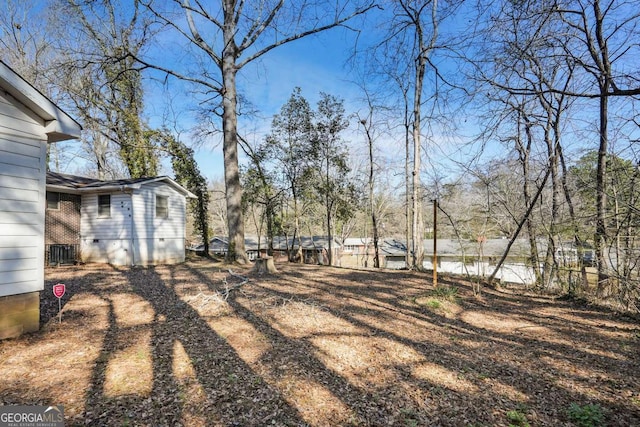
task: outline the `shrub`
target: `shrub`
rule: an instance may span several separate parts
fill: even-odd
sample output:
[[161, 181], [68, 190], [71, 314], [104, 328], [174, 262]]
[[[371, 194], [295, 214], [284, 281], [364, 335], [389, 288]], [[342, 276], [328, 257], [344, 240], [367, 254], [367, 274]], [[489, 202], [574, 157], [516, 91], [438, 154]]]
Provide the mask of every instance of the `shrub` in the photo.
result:
[[527, 420], [524, 414], [516, 410], [512, 410], [507, 412], [507, 418], [510, 422], [510, 426], [519, 427], [531, 427]]
[[571, 421], [575, 423], [580, 427], [597, 427], [603, 425], [604, 417], [602, 408], [596, 404], [589, 404], [581, 406], [575, 403], [571, 403], [568, 411], [568, 415]]
[[458, 301], [458, 288], [451, 286], [439, 286], [433, 291], [433, 295], [438, 298], [454, 302]]

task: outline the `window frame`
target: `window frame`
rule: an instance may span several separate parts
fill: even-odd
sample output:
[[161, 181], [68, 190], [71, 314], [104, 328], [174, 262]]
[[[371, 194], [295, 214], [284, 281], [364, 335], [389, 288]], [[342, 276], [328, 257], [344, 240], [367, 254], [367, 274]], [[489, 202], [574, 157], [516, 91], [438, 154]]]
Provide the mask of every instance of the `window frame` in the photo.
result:
[[[60, 196], [60, 192], [51, 192], [47, 191], [46, 194], [46, 209], [49, 210], [60, 210], [60, 201], [61, 197]], [[55, 207], [50, 206], [50, 203], [52, 203], [52, 200], [50, 200], [50, 196], [55, 195], [56, 195], [55, 206]]]
[[[155, 196], [155, 218], [164, 219], [169, 218], [169, 196], [165, 195], [157, 194]], [[163, 201], [163, 204], [158, 202]]]
[[[111, 194], [98, 194], [98, 218], [111, 218]], [[105, 203], [105, 197], [108, 202], [109, 203]], [[104, 211], [108, 209], [108, 212], [104, 212]]]

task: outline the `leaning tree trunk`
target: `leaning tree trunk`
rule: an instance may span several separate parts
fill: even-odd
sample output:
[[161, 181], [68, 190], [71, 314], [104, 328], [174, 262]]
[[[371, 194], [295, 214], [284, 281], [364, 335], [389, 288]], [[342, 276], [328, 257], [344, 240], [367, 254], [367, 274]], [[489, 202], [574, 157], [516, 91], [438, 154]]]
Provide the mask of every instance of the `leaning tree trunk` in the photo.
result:
[[[374, 268], [380, 268], [380, 262], [378, 242], [379, 240], [378, 234], [377, 217], [374, 200], [374, 180], [375, 178], [374, 171], [373, 140], [365, 121], [365, 131], [367, 136], [369, 153], [369, 178], [368, 182], [369, 190], [369, 198], [371, 215], [374, 251]], [[368, 247], [366, 252], [368, 253]]]
[[518, 237], [525, 223], [528, 219], [544, 188], [551, 172], [551, 167], [548, 167], [544, 177], [532, 201], [520, 222], [519, 222], [516, 230], [508, 243], [504, 253], [503, 253], [494, 270], [487, 281], [490, 286], [500, 270], [512, 246]]

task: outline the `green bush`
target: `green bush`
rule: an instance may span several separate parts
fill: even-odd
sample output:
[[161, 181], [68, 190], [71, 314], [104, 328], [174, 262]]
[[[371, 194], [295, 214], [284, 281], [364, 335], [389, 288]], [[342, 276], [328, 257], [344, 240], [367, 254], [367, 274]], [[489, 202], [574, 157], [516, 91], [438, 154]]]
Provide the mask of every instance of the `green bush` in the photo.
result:
[[589, 404], [581, 406], [575, 403], [571, 403], [568, 412], [569, 419], [580, 427], [598, 427], [603, 425], [604, 415], [602, 408], [596, 404]]
[[451, 286], [439, 286], [433, 291], [433, 295], [438, 298], [455, 302], [458, 300], [458, 288]]
[[516, 410], [512, 410], [507, 412], [507, 418], [510, 422], [510, 426], [519, 427], [531, 427], [526, 418], [526, 415]]

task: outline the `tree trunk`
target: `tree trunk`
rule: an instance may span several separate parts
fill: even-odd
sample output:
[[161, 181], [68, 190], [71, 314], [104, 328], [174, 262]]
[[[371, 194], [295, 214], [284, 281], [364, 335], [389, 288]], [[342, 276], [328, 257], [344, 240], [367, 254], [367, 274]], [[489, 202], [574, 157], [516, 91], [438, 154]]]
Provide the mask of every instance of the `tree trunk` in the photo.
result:
[[329, 160], [327, 157], [326, 176], [326, 183], [327, 188], [326, 199], [326, 213], [327, 229], [328, 251], [327, 255], [328, 265], [331, 266], [332, 264], [332, 237], [331, 216], [332, 204], [330, 200], [330, 194], [329, 189], [330, 181]]
[[[525, 133], [527, 140], [526, 147], [522, 142], [518, 134], [517, 146], [523, 174], [523, 198], [526, 206], [531, 206], [531, 200], [529, 176], [529, 157], [533, 138], [531, 130], [531, 124], [525, 114], [521, 110], [520, 114], [524, 121]], [[531, 260], [537, 284], [541, 284], [542, 280], [536, 236], [533, 222], [529, 216], [526, 221], [527, 230], [530, 247]]]
[[590, 51], [599, 72], [599, 139], [598, 160], [596, 178], [596, 229], [594, 239], [598, 273], [598, 281], [597, 290], [598, 294], [602, 294], [608, 278], [604, 252], [605, 252], [607, 234], [606, 225], [606, 207], [607, 203], [606, 188], [608, 140], [608, 95], [611, 87], [612, 71], [608, 50], [607, 40], [604, 35], [604, 17], [600, 8], [600, 0], [593, 0], [597, 49], [590, 45]]
[[602, 294], [608, 278], [605, 258], [606, 236], [606, 206], [607, 202], [606, 191], [606, 171], [608, 144], [608, 99], [607, 95], [609, 84], [606, 80], [601, 87], [600, 108], [600, 119], [598, 159], [596, 177], [596, 230], [594, 239], [595, 243], [595, 253], [597, 265], [598, 277], [597, 291], [598, 295]]
[[518, 236], [523, 227], [525, 222], [529, 217], [543, 190], [549, 177], [552, 169], [548, 167], [542, 182], [539, 187], [524, 216], [518, 224], [517, 228], [510, 240], [496, 267], [490, 276], [487, 281], [490, 286], [503, 264], [511, 248]]
[[235, 25], [233, 19], [233, 6], [228, 4], [233, 1], [225, 0], [226, 6], [230, 12], [225, 14], [224, 32], [225, 46], [222, 57], [223, 97], [223, 142], [224, 168], [229, 236], [229, 246], [227, 254], [227, 261], [234, 262], [247, 263], [244, 241], [244, 225], [242, 207], [242, 188], [240, 183], [238, 161], [237, 110], [236, 75], [237, 71], [236, 64], [237, 48], [234, 41], [235, 31]]
[[368, 142], [369, 156], [369, 178], [368, 182], [369, 190], [369, 196], [373, 235], [374, 255], [373, 261], [374, 263], [374, 268], [380, 268], [380, 264], [378, 242], [378, 236], [377, 217], [374, 204], [374, 168], [373, 145], [373, 141], [365, 120], [364, 124]]
[[413, 249], [413, 243], [410, 241], [413, 235], [411, 225], [412, 224], [411, 217], [410, 197], [411, 191], [411, 183], [409, 171], [410, 157], [410, 134], [408, 116], [408, 105], [405, 91], [405, 221], [406, 219], [405, 236], [406, 241], [405, 248], [406, 253], [405, 256], [405, 264], [407, 268], [412, 268], [414, 264], [413, 257], [414, 256]]
[[272, 256], [268, 256], [265, 258], [257, 258], [254, 265], [253, 272], [260, 275], [263, 274], [275, 274], [279, 272], [276, 267]]
[[416, 78], [414, 95], [413, 124], [413, 138], [414, 148], [413, 152], [412, 191], [412, 208], [413, 212], [412, 229], [412, 235], [414, 254], [413, 267], [419, 270], [423, 269], [424, 248], [422, 240], [421, 207], [420, 193], [421, 187], [420, 177], [421, 161], [421, 99], [426, 63], [426, 59], [423, 52], [421, 52], [416, 64]]
[[[559, 209], [559, 193], [558, 170], [558, 163], [555, 149], [556, 145], [551, 136], [551, 123], [548, 122], [544, 132], [544, 137], [547, 147], [549, 166], [551, 170], [552, 201], [550, 222], [548, 226], [547, 246], [547, 250], [544, 263], [543, 274], [543, 281], [542, 285], [544, 290], [551, 285], [554, 276], [557, 272], [557, 260], [555, 256], [556, 244], [556, 234]], [[551, 120], [551, 116], [552, 112], [547, 108], [547, 121]]]

